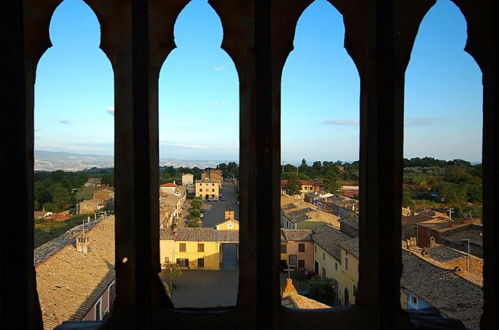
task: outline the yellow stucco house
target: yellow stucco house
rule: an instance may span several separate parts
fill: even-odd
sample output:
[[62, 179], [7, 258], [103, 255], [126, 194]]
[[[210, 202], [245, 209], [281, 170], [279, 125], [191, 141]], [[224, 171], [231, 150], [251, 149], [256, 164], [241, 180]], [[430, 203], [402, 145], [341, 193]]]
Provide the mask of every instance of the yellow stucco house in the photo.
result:
[[[316, 274], [324, 278], [329, 278], [333, 280], [334, 289], [338, 293], [338, 297], [344, 304], [343, 296], [340, 291], [349, 286], [349, 278], [345, 273], [345, 266], [343, 263], [345, 259], [342, 255], [342, 244], [352, 240], [352, 237], [327, 224], [313, 229], [312, 238], [314, 242], [314, 270]], [[353, 268], [350, 264], [346, 267], [353, 273], [354, 272]], [[352, 291], [348, 290], [349, 296], [347, 297], [353, 296]], [[354, 261], [350, 261], [351, 256], [347, 257], [349, 264]], [[352, 303], [351, 299], [348, 303]]]
[[341, 275], [339, 280], [338, 297], [344, 306], [345, 305], [354, 304], [356, 299], [357, 292], [358, 278], [359, 254], [359, 242], [358, 237], [340, 243], [341, 271]]
[[219, 183], [208, 179], [204, 179], [206, 180], [197, 180], [195, 184], [195, 197], [199, 197], [204, 200], [209, 199], [219, 199], [220, 188]]
[[[217, 225], [217, 228], [179, 228], [178, 230], [164, 229], [160, 229], [160, 262], [162, 265], [166, 263], [177, 263], [181, 268], [212, 270], [220, 270], [221, 266], [224, 261], [224, 244], [239, 244], [239, 223], [235, 220], [230, 219]], [[235, 229], [228, 229], [230, 227]]]

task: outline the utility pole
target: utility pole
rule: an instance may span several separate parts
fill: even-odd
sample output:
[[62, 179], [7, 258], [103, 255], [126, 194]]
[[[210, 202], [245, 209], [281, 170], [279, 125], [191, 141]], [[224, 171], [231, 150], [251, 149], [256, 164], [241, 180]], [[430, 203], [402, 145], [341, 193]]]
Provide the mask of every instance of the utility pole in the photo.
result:
[[461, 242], [467, 241], [467, 270], [469, 273], [470, 269], [470, 239], [461, 239]]

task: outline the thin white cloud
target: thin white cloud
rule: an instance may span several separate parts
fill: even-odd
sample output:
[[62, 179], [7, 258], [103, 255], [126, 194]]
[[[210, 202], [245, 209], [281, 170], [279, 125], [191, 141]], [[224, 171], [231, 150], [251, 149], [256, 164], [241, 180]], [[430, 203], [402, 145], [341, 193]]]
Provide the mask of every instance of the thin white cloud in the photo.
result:
[[61, 119], [60, 118], [59, 123], [66, 125], [70, 124], [70, 121], [66, 119]]
[[114, 116], [115, 109], [114, 106], [108, 106], [106, 109], [107, 113], [113, 116]]
[[435, 123], [439, 121], [439, 118], [435, 117], [423, 117], [419, 118], [409, 118], [405, 120], [405, 127], [418, 127], [430, 125]]
[[322, 122], [324, 124], [336, 126], [359, 126], [359, 120], [327, 120]]
[[224, 66], [217, 66], [212, 68], [214, 69], [212, 70], [217, 71], [221, 71], [225, 70], [226, 67]]

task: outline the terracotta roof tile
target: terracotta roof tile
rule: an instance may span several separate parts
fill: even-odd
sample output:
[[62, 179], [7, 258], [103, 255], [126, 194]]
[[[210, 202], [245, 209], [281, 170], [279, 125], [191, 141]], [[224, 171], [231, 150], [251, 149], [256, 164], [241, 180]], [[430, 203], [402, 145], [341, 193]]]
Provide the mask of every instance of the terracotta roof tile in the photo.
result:
[[61, 249], [54, 255], [36, 266], [37, 287], [45, 329], [51, 329], [67, 320], [81, 320], [115, 278], [114, 263], [114, 215], [99, 222], [88, 234], [91, 251], [86, 255], [79, 253], [72, 244], [67, 245]]

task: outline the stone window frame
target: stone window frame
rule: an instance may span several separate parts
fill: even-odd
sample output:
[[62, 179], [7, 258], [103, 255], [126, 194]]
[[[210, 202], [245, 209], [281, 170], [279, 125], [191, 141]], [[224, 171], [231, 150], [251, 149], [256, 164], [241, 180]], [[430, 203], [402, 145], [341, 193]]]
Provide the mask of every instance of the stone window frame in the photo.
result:
[[[390, 328], [409, 317], [399, 308], [401, 261], [400, 242], [400, 223], [403, 123], [404, 73], [420, 23], [433, 4], [434, 0], [329, 0], [343, 16], [345, 25], [345, 47], [357, 66], [361, 80], [360, 103], [360, 245], [358, 305], [341, 311], [296, 313], [280, 307], [278, 276], [261, 269], [272, 269], [279, 255], [278, 217], [280, 149], [279, 133], [280, 75], [287, 56], [291, 52], [296, 21], [312, 0], [283, 1], [213, 0], [209, 2], [220, 17], [224, 30], [223, 48], [231, 56], [239, 73], [240, 97], [240, 147], [241, 198], [240, 282], [237, 306], [233, 308], [178, 313], [161, 289], [156, 275], [159, 271], [158, 230], [158, 187], [150, 182], [158, 182], [157, 127], [157, 77], [162, 63], [173, 47], [173, 24], [187, 0], [160, 1], [116, 0], [85, 0], [97, 16], [101, 25], [101, 47], [112, 63], [115, 76], [116, 142], [116, 300], [112, 315], [105, 323], [112, 329], [139, 323], [143, 326], [201, 326], [209, 323], [221, 329], [231, 329], [241, 324], [255, 328], [296, 328], [305, 318], [310, 326], [328, 324], [337, 329], [364, 328], [358, 316], [370, 312], [369, 323], [372, 328]], [[12, 0], [4, 2], [0, 18], [5, 46], [0, 51], [8, 66], [2, 66], [2, 109], [17, 109], [0, 112], [0, 143], [1, 155], [10, 162], [2, 162], [2, 182], [8, 189], [3, 217], [18, 222], [0, 221], [1, 238], [21, 237], [17, 240], [0, 239], [1, 262], [2, 302], [13, 296], [20, 298], [2, 305], [2, 324], [15, 324], [20, 328], [41, 328], [41, 314], [37, 297], [33, 261], [33, 143], [34, 139], [33, 92], [36, 64], [49, 45], [48, 30], [51, 15], [61, 0]], [[499, 179], [496, 174], [499, 164], [495, 151], [499, 149], [497, 86], [497, 19], [493, 0], [455, 1], [468, 23], [468, 39], [466, 49], [479, 65], [483, 75], [483, 122], [484, 270], [484, 300], [482, 326], [491, 328], [499, 322], [496, 311], [498, 279], [495, 260], [498, 249], [499, 226], [493, 222], [499, 215]], [[251, 225], [257, 218], [258, 226]]]

